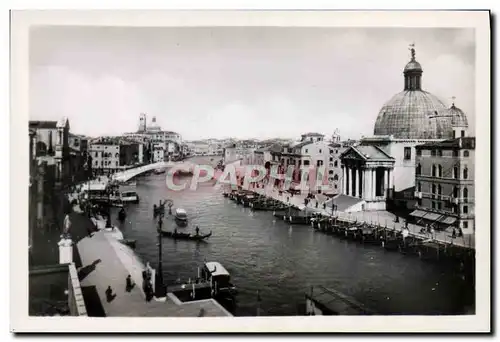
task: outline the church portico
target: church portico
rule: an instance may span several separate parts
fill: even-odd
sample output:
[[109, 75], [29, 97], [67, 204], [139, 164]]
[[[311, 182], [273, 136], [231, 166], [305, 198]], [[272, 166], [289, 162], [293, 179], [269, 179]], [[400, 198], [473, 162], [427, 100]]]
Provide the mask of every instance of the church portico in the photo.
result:
[[366, 204], [364, 210], [385, 210], [388, 190], [391, 186], [391, 173], [394, 167], [394, 159], [379, 148], [374, 146], [352, 146], [341, 155], [342, 169], [344, 180], [343, 194], [349, 196], [359, 198], [365, 200]]

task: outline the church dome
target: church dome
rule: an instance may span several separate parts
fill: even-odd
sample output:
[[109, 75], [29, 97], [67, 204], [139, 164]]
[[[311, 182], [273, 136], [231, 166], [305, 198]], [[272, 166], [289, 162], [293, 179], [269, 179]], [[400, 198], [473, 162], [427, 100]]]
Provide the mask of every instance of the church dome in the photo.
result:
[[422, 71], [422, 67], [421, 67], [420, 63], [414, 60], [413, 60], [409, 62], [408, 63], [405, 67], [404, 71], [411, 71], [413, 70], [418, 71]]
[[421, 79], [423, 71], [421, 65], [415, 59], [415, 51], [413, 47], [411, 49], [411, 59], [404, 69], [404, 90], [394, 96], [387, 102], [382, 107], [377, 117], [374, 129], [374, 135], [390, 135], [400, 139], [446, 139], [452, 137], [451, 120], [445, 116], [448, 109], [441, 100], [432, 94], [421, 89]]
[[459, 108], [455, 106], [454, 102], [451, 107], [448, 109], [447, 114], [448, 117], [451, 117], [451, 123], [453, 127], [468, 127], [468, 122], [466, 114]]

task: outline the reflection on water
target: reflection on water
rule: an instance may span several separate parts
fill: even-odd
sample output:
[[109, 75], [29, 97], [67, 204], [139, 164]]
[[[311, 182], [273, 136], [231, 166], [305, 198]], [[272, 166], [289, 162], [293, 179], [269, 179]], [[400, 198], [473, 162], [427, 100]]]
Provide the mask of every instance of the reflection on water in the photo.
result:
[[[257, 289], [261, 295], [261, 315], [295, 315], [303, 304], [305, 292], [313, 285], [325, 285], [351, 295], [364, 304], [381, 313], [410, 314], [450, 314], [463, 312], [466, 306], [473, 303], [474, 292], [470, 285], [465, 284], [455, 271], [444, 266], [421, 261], [417, 258], [387, 251], [375, 246], [365, 246], [316, 232], [309, 226], [290, 226], [280, 220], [275, 220], [270, 212], [252, 212], [223, 197], [221, 193], [208, 186], [203, 186], [196, 191], [175, 192], [167, 190], [162, 176], [152, 176], [138, 180], [137, 190], [142, 202], [127, 207], [127, 220], [122, 226], [125, 237], [137, 240], [136, 251], [145, 262], [149, 261], [153, 267], [157, 266], [158, 251], [155, 221], [152, 216], [152, 207], [162, 199], [169, 198], [174, 201], [174, 208], [182, 207], [187, 211], [189, 222], [187, 227], [177, 227], [180, 232], [194, 232], [195, 226], [199, 226], [201, 234], [212, 230], [213, 234], [206, 243], [163, 239], [163, 261], [164, 279], [168, 283], [195, 277], [199, 266], [206, 260], [219, 261], [227, 268], [239, 290], [236, 315], [255, 315], [257, 308]], [[172, 217], [165, 217], [164, 229], [173, 230], [176, 225]]]

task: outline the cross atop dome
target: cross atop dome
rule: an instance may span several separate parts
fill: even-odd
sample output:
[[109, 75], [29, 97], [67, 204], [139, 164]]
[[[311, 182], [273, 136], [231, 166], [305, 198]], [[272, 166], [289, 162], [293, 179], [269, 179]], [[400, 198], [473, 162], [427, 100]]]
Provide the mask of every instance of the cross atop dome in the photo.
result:
[[455, 106], [455, 101], [456, 97], [454, 96], [451, 97], [452, 101], [452, 106]]

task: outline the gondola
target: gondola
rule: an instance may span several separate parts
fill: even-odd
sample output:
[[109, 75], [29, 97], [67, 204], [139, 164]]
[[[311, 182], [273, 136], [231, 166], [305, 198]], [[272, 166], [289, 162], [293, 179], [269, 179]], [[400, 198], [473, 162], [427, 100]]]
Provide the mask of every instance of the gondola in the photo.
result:
[[183, 233], [168, 231], [162, 230], [161, 232], [162, 236], [169, 237], [178, 240], [188, 240], [201, 241], [209, 238], [212, 234], [211, 230], [210, 233], [203, 235], [199, 235], [188, 233]]

